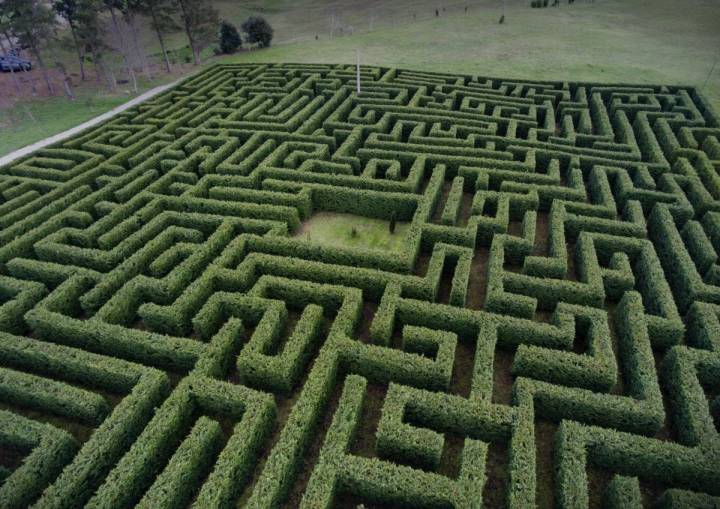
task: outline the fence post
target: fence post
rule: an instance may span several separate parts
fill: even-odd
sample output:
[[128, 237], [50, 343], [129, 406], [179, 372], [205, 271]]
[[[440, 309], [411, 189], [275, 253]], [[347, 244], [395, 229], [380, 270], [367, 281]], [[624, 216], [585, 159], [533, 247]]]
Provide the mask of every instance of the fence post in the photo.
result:
[[360, 52], [359, 47], [356, 51], [357, 63], [356, 84], [357, 89], [357, 93], [359, 96], [361, 92], [360, 77]]

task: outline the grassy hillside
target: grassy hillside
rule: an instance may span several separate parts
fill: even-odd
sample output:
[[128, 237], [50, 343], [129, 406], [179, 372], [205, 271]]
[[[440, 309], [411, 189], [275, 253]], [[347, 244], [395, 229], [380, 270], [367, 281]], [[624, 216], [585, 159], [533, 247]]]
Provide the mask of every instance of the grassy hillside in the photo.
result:
[[[497, 23], [501, 10], [499, 0], [487, 1], [449, 2], [397, 0], [392, 2], [345, 0], [269, 0], [247, 4], [228, 0], [215, 2], [223, 17], [239, 25], [250, 13], [262, 12], [276, 29], [275, 47], [267, 50], [245, 52], [230, 57], [206, 59], [205, 66], [216, 61], [354, 63], [356, 47], [361, 50], [363, 64], [393, 66], [433, 71], [531, 79], [683, 84], [699, 86], [716, 108], [720, 111], [720, 65], [710, 72], [720, 53], [720, 0], [596, 0], [592, 3], [581, 0], [555, 8], [530, 9], [524, 0], [508, 0], [506, 22], [501, 25]], [[9, 135], [0, 137], [0, 154], [68, 128], [121, 102], [124, 96], [110, 96], [96, 92], [91, 109], [80, 100], [68, 115], [68, 105], [62, 99], [35, 101], [29, 105], [35, 117], [50, 120], [35, 123], [17, 106], [11, 111], [0, 111], [0, 115], [14, 115], [18, 119]], [[154, 34], [145, 26], [141, 36], [143, 46], [150, 52], [159, 50]], [[171, 46], [182, 47], [185, 43], [182, 33], [171, 36]]]
[[498, 7], [472, 8], [467, 14], [457, 13], [341, 38], [326, 39], [278, 47], [267, 51], [242, 54], [233, 59], [238, 61], [349, 62], [355, 62], [354, 48], [361, 48], [363, 63], [437, 71], [531, 79], [680, 84], [700, 86], [716, 106], [720, 106], [720, 68], [707, 78], [713, 62], [720, 54], [720, 2], [704, 0], [681, 2], [662, 0], [599, 0], [592, 3], [581, 2], [556, 8], [530, 9], [523, 2], [515, 3], [507, 9], [506, 23], [497, 23], [501, 11]]

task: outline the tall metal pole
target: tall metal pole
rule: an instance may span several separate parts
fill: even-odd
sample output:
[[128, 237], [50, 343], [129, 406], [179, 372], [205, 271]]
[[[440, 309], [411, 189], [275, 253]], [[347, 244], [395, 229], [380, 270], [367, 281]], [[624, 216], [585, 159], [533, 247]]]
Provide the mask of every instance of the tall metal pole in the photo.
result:
[[357, 93], [359, 96], [361, 92], [360, 77], [360, 52], [359, 47], [356, 51], [357, 63], [356, 84], [357, 89]]

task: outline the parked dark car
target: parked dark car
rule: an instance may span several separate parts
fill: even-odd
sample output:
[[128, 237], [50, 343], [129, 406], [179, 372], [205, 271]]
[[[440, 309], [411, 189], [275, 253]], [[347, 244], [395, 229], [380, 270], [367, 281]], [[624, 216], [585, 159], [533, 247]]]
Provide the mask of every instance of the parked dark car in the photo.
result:
[[29, 61], [12, 54], [0, 54], [0, 71], [4, 72], [17, 71], [28, 71], [32, 69], [32, 63]]

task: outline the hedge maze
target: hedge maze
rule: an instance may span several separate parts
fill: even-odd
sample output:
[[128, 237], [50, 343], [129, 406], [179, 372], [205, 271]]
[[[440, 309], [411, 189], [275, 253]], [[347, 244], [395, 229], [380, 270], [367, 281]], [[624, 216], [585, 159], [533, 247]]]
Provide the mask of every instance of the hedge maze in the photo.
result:
[[[253, 65], [214, 66], [110, 122], [0, 169], [0, 508], [340, 507], [508, 508], [712, 508], [720, 503], [720, 129], [717, 118], [697, 91], [689, 87], [508, 80], [363, 67], [361, 95], [355, 93], [355, 68], [342, 65]], [[317, 212], [343, 213], [408, 223], [400, 252], [322, 245], [296, 233]]]

